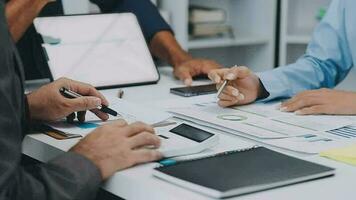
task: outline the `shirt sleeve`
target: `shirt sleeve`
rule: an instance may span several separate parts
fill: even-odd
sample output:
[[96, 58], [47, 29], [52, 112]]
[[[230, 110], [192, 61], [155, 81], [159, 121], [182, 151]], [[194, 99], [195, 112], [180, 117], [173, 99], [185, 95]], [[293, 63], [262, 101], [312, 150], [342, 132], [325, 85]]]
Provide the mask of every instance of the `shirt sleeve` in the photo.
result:
[[267, 90], [270, 94], [268, 98], [264, 99], [265, 101], [280, 98], [288, 98], [304, 90], [316, 89], [324, 87], [331, 88], [333, 87], [344, 79], [352, 67], [353, 63], [349, 47], [347, 40], [345, 22], [345, 9], [343, 0], [333, 0], [326, 15], [316, 28], [313, 34], [312, 40], [309, 44], [305, 55], [298, 59], [297, 62], [286, 66], [280, 67], [270, 71], [259, 73], [257, 74]]
[[94, 199], [102, 180], [99, 169], [89, 160], [82, 156], [71, 152], [65, 153], [46, 164], [27, 166], [21, 165], [22, 141], [26, 132], [25, 125], [27, 120], [26, 115], [26, 105], [22, 82], [23, 80], [22, 66], [17, 55], [8, 30], [4, 14], [3, 16], [5, 4], [0, 0], [0, 72], [0, 171], [0, 199], [23, 200], [87, 200]]
[[149, 43], [156, 33], [163, 31], [169, 31], [173, 33], [171, 28], [168, 24], [162, 17], [159, 12], [156, 6], [149, 0], [89, 0], [99, 6], [102, 12], [106, 13], [119, 12], [119, 13], [124, 12], [130, 12], [136, 15], [147, 42]]
[[12, 71], [8, 66], [1, 61], [3, 55], [0, 55], [0, 64], [2, 71], [0, 78], [0, 136], [0, 170], [1, 174], [0, 179], [0, 199], [25, 200], [68, 200], [72, 199], [83, 200], [87, 200], [94, 199], [98, 190], [102, 180], [99, 169], [89, 160], [82, 156], [71, 152], [65, 153], [46, 164], [30, 166], [23, 166], [20, 164], [21, 154], [21, 143], [23, 138], [24, 124], [21, 119], [25, 114], [24, 110], [25, 105], [20, 106], [22, 101], [21, 98], [22, 93], [19, 78], [7, 72]]

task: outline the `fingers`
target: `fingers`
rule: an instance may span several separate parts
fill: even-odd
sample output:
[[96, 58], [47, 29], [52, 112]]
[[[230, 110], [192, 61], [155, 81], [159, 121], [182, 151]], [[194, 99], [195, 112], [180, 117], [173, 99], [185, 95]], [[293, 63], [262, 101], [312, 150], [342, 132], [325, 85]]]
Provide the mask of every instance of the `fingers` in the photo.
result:
[[234, 86], [226, 86], [223, 92], [225, 94], [228, 96], [235, 97], [235, 98], [239, 96], [240, 94], [239, 90], [238, 89], [233, 87]]
[[161, 153], [160, 152], [156, 150], [146, 149], [138, 149], [133, 152], [133, 155], [135, 162], [134, 164], [138, 164], [143, 163], [150, 162], [154, 161], [159, 160], [163, 157]]
[[226, 69], [212, 70], [208, 75], [209, 78], [216, 83], [220, 83], [223, 80], [234, 80], [238, 78], [242, 78], [241, 79], [248, 77], [251, 73], [251, 72], [247, 67], [241, 66], [239, 67], [233, 67], [229, 69]]
[[251, 73], [251, 72], [247, 67], [243, 66], [238, 66], [240, 67], [234, 67], [229, 70], [225, 72], [223, 78], [227, 80], [234, 80], [238, 78], [242, 79], [248, 77]]
[[188, 86], [192, 85], [193, 79], [192, 81], [192, 76], [194, 76], [194, 74], [192, 74], [191, 69], [188, 67], [187, 67], [182, 66], [175, 69], [174, 73], [176, 77], [177, 77], [184, 82], [184, 84]]
[[126, 135], [126, 136], [131, 137], [138, 134], [142, 132], [148, 132], [152, 134], [154, 133], [154, 131], [153, 127], [148, 125], [141, 122], [136, 122], [132, 124], [125, 127], [124, 127]]
[[332, 114], [329, 110], [327, 106], [320, 105], [316, 105], [316, 106], [307, 107], [299, 110], [295, 112], [295, 114], [300, 115], [313, 115], [328, 114]]
[[85, 123], [85, 119], [86, 111], [81, 111], [77, 113], [77, 117], [78, 121], [83, 123], [84, 121]]
[[68, 123], [73, 123], [74, 119], [75, 119], [76, 115], [75, 113], [72, 113], [66, 117]]
[[72, 99], [66, 99], [67, 103], [68, 101], [68, 106], [70, 107], [72, 111], [83, 111], [95, 109], [99, 106], [101, 105], [101, 99], [99, 98], [90, 96], [86, 97], [82, 96], [84, 97], [80, 97]]
[[64, 79], [65, 82], [67, 82], [66, 85], [68, 85], [71, 90], [80, 94], [84, 96], [91, 96], [96, 97], [101, 99], [101, 103], [108, 106], [109, 104], [109, 103], [103, 95], [97, 90], [92, 86], [88, 84], [72, 80], [68, 79]]
[[93, 110], [89, 110], [102, 120], [105, 121], [107, 121], [109, 119], [109, 115], [108, 114], [103, 112], [98, 109], [91, 109]]
[[156, 148], [158, 148], [160, 145], [160, 141], [159, 137], [149, 132], [142, 132], [142, 133], [135, 135], [134, 136], [130, 138], [129, 143], [132, 149], [136, 149], [147, 146], [153, 146]]
[[321, 98], [317, 98], [317, 97], [301, 95], [302, 96], [297, 96], [288, 101], [282, 103], [280, 110], [286, 112], [294, 112], [296, 111], [304, 108], [313, 106], [323, 104], [323, 99]]
[[120, 127], [127, 126], [128, 124], [125, 120], [121, 119], [118, 120], [114, 122], [115, 126]]
[[241, 92], [240, 94], [239, 90], [231, 86], [227, 86], [223, 92], [219, 96], [219, 100], [218, 104], [222, 107], [226, 107], [238, 104], [239, 102], [244, 100], [245, 98], [245, 97]]
[[219, 100], [218, 103], [219, 106], [224, 107], [229, 107], [237, 104], [239, 102], [236, 100], [231, 101]]
[[227, 107], [235, 105], [243, 104], [246, 102], [243, 102], [245, 98], [243, 94], [241, 94], [237, 97], [233, 97], [229, 96], [225, 98], [223, 98], [218, 101], [218, 105], [222, 107]]
[[211, 73], [208, 74], [209, 80], [210, 78], [213, 82], [217, 83], [220, 83], [221, 82], [224, 75], [228, 70], [229, 69], [221, 69], [217, 70], [213, 70], [209, 72]]

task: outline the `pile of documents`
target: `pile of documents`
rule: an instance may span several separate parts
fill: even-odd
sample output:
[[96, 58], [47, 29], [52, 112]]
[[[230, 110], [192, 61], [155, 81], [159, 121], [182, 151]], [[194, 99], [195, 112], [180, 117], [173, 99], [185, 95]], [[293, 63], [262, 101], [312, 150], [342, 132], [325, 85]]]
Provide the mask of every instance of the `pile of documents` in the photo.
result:
[[[230, 108], [222, 108], [217, 105], [215, 95], [207, 95], [204, 97], [198, 97], [196, 102], [193, 97], [190, 104], [186, 102], [172, 102], [173, 100], [166, 103], [159, 102], [160, 106], [167, 105], [166, 109], [177, 117], [192, 122], [215, 129], [254, 140], [262, 143], [298, 152], [313, 154], [317, 154], [328, 149], [348, 145], [356, 142], [356, 127], [354, 130], [351, 125], [356, 122], [356, 117], [352, 116], [330, 116], [326, 115], [314, 116], [299, 116], [292, 113], [281, 112], [277, 108], [280, 102], [264, 103], [258, 103], [249, 105]], [[344, 129], [347, 129], [347, 133], [340, 132]]]

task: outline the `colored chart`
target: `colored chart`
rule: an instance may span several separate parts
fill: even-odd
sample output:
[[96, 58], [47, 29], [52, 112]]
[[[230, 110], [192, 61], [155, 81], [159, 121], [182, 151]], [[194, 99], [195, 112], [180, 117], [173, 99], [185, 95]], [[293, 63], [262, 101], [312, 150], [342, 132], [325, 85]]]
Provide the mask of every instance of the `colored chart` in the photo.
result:
[[218, 115], [217, 118], [220, 119], [230, 121], [243, 121], [249, 119], [246, 117], [241, 115], [229, 114], [225, 114], [221, 115]]

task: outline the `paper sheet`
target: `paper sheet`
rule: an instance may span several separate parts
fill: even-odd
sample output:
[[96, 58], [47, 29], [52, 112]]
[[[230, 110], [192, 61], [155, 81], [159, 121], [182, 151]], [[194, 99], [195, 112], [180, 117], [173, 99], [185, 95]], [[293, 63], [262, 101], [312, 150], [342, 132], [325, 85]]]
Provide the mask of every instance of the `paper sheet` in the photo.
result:
[[47, 124], [55, 129], [62, 131], [66, 133], [79, 134], [84, 136], [92, 131], [99, 126], [104, 124], [109, 123], [115, 120], [122, 119], [126, 120], [129, 124], [138, 121], [140, 121], [154, 126], [163, 122], [171, 118], [173, 116], [166, 112], [156, 110], [146, 107], [131, 103], [125, 100], [116, 98], [107, 98], [111, 103], [109, 107], [118, 112], [121, 116], [114, 117], [110, 115], [109, 121], [103, 122], [96, 116], [93, 113], [89, 112], [87, 114], [85, 123], [81, 123], [77, 122], [73, 124], [69, 124], [65, 120]]
[[293, 113], [288, 113], [279, 111], [278, 108], [280, 104], [279, 102], [274, 102], [270, 103], [259, 103], [243, 106], [233, 108], [239, 110], [253, 114], [281, 123], [288, 125], [299, 127], [310, 130], [315, 131], [326, 131], [346, 126], [352, 124], [356, 122], [356, 116], [343, 116], [323, 115], [303, 116], [299, 116]]
[[320, 153], [320, 156], [326, 157], [334, 160], [346, 163], [352, 165], [356, 166], [356, 144], [354, 144], [352, 145], [340, 148], [331, 149], [324, 151]]
[[241, 136], [246, 137], [264, 143], [282, 148], [305, 153], [316, 154], [327, 149], [344, 146], [355, 141], [356, 137], [356, 127], [354, 133], [344, 132], [340, 133], [340, 129], [344, 129], [356, 122], [355, 116], [298, 116], [293, 113], [285, 113], [278, 110], [279, 102], [265, 103], [258, 103], [245, 106], [241, 106], [233, 108], [221, 108], [216, 105], [216, 102], [210, 101], [206, 99], [200, 103], [194, 102], [193, 104], [171, 108], [169, 110], [180, 118], [189, 120], [193, 122]]

